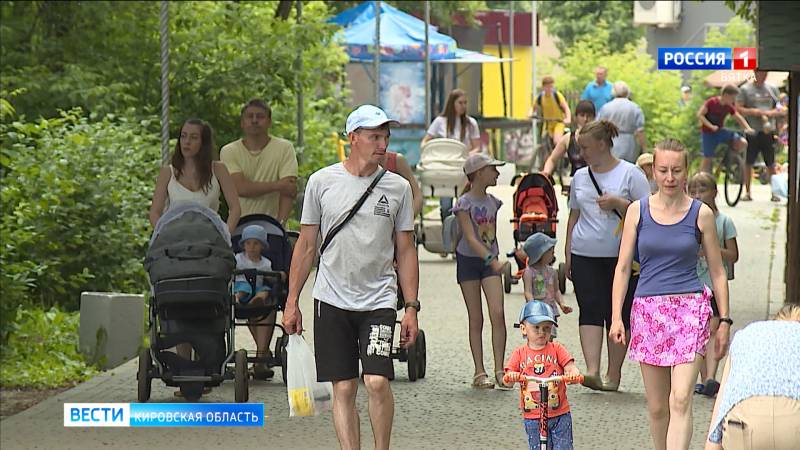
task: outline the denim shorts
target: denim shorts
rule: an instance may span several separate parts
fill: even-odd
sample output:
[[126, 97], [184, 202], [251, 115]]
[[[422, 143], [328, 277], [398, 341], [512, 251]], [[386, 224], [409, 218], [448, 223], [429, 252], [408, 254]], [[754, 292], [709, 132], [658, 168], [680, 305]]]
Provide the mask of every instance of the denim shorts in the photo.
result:
[[457, 282], [460, 284], [469, 281], [479, 281], [485, 278], [493, 276], [500, 276], [500, 274], [492, 270], [491, 267], [484, 264], [484, 258], [467, 256], [456, 253]]
[[721, 144], [727, 144], [736, 139], [740, 139], [741, 135], [726, 128], [721, 128], [716, 132], [711, 133], [701, 132], [701, 139], [703, 156], [709, 158], [714, 157], [716, 148]]
[[[573, 436], [571, 414], [568, 412], [562, 415], [548, 419], [548, 449], [557, 450], [573, 450]], [[539, 437], [539, 419], [524, 419], [525, 430], [528, 436], [529, 450], [540, 450]]]

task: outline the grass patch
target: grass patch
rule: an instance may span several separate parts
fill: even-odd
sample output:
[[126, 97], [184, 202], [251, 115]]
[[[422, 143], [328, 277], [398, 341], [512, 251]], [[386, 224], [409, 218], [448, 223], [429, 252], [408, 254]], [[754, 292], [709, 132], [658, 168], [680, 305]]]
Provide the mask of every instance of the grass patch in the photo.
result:
[[48, 310], [32, 307], [28, 308], [18, 307], [14, 321], [10, 324], [10, 331], [0, 359], [0, 384], [5, 388], [13, 387], [30, 388], [52, 388], [74, 384], [85, 380], [97, 373], [97, 369], [87, 363], [78, 349], [79, 323], [79, 313], [64, 312], [55, 307]]

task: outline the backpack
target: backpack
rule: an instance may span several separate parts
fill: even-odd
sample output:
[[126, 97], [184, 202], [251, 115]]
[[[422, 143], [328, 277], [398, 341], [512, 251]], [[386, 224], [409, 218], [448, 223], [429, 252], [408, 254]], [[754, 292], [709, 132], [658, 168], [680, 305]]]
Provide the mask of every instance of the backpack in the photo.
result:
[[[560, 102], [560, 98], [564, 98], [565, 102], [566, 100], [554, 87], [553, 92], [553, 96], [555, 99], [557, 103], [562, 110], [562, 112], [566, 113], [561, 107]], [[539, 109], [540, 111], [542, 107], [542, 99], [544, 92], [540, 91], [536, 99], [536, 103]]]
[[449, 253], [454, 253], [457, 245], [462, 236], [459, 222], [455, 214], [451, 214], [444, 219], [442, 230], [442, 244], [445, 251]]

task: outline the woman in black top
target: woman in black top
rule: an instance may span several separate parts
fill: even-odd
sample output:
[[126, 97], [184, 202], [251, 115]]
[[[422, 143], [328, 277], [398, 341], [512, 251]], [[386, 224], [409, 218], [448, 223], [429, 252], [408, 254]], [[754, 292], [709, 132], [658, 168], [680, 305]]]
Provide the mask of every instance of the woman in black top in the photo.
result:
[[571, 167], [570, 176], [574, 176], [575, 172], [582, 167], [587, 165], [580, 155], [580, 150], [577, 144], [577, 137], [581, 128], [595, 119], [596, 113], [594, 105], [590, 100], [581, 100], [576, 107], [575, 115], [577, 124], [576, 130], [565, 135], [558, 143], [545, 163], [542, 173], [548, 176], [552, 175], [562, 157], [566, 154], [570, 162]]

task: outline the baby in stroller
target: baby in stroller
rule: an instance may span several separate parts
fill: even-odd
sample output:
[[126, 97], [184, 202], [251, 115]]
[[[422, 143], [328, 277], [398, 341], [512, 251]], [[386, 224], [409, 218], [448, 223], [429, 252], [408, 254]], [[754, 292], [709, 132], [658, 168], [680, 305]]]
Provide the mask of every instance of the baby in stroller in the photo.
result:
[[[271, 261], [262, 254], [268, 247], [266, 230], [258, 225], [249, 225], [243, 230], [241, 239], [243, 250], [235, 255], [236, 265], [236, 270], [245, 272], [236, 276], [234, 286], [235, 298], [239, 304], [263, 304], [269, 295], [270, 287], [264, 283], [263, 276], [256, 276], [258, 271], [272, 271]], [[253, 270], [252, 274], [245, 271]]]

